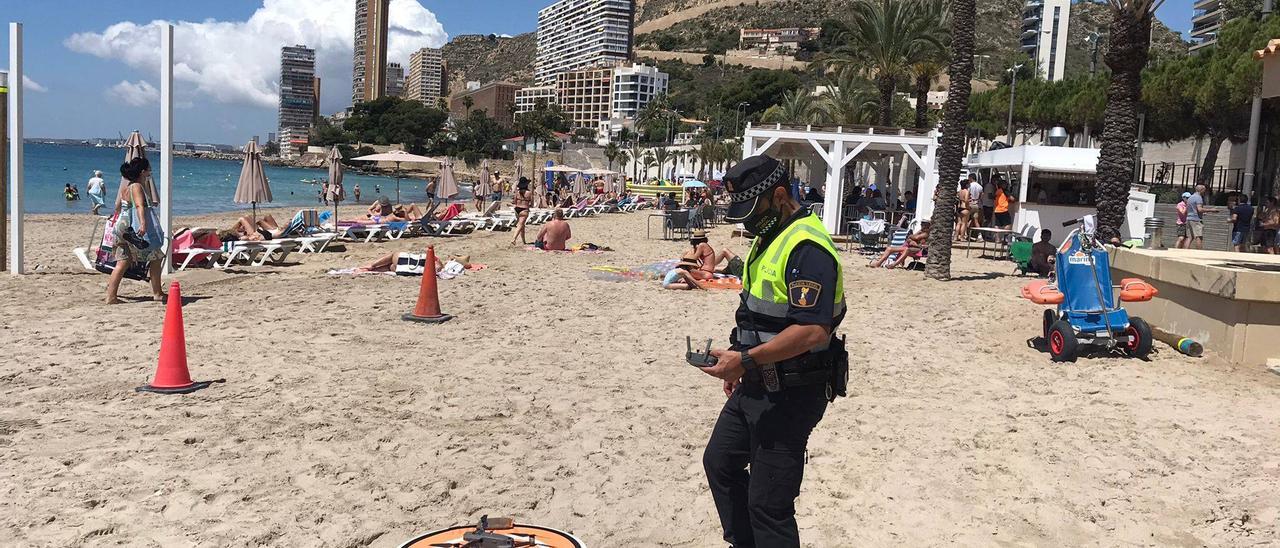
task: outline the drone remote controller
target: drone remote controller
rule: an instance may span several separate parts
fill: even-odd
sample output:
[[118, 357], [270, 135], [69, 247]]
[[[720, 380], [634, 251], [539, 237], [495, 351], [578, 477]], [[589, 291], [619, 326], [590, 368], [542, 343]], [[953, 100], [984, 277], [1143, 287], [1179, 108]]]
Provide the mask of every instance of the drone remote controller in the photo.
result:
[[691, 337], [686, 336], [686, 344], [687, 348], [686, 357], [687, 362], [691, 365], [702, 368], [710, 367], [716, 365], [718, 360], [711, 353], [712, 340], [708, 339], [705, 352], [695, 352], [692, 347]]

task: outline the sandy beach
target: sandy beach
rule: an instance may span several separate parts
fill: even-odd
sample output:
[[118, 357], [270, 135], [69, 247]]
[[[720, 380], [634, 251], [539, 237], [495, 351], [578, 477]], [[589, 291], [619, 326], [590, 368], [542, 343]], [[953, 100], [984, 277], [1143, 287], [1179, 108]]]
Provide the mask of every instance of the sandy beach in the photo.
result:
[[[105, 275], [84, 272], [69, 251], [88, 243], [88, 215], [35, 215], [27, 221], [27, 277], [0, 276], [0, 546], [394, 546], [422, 532], [497, 514], [572, 531], [593, 548], [632, 546], [723, 546], [700, 458], [723, 399], [720, 383], [683, 362], [684, 336], [726, 342], [738, 294], [724, 291], [665, 291], [655, 282], [610, 282], [591, 277], [591, 265], [638, 266], [678, 256], [685, 243], [645, 239], [644, 212], [573, 221], [574, 243], [591, 242], [615, 249], [605, 254], [543, 254], [509, 246], [510, 232], [352, 244], [318, 255], [292, 255], [287, 266], [189, 271], [172, 277], [182, 283], [188, 358], [194, 378], [227, 381], [184, 397], [134, 393], [155, 369], [164, 311], [142, 283], [124, 282], [124, 306], [103, 306]], [[843, 263], [849, 310], [843, 326], [852, 356], [851, 397], [835, 401], [812, 437], [798, 517], [805, 546], [1280, 546], [1280, 378], [1259, 367], [1234, 367], [1213, 356], [1190, 359], [1159, 343], [1152, 361], [1097, 357], [1058, 365], [1028, 343], [1040, 333], [1040, 308], [1016, 296], [1025, 279], [1009, 276], [1011, 264], [956, 255], [951, 282], [926, 281], [921, 273], [864, 268], [865, 258], [850, 252]], [[418, 293], [419, 277], [327, 275], [329, 269], [357, 266], [392, 251], [420, 251], [430, 243], [440, 255], [465, 254], [488, 268], [439, 283], [443, 308], [457, 319], [434, 327], [400, 321]], [[722, 225], [711, 231], [711, 244], [745, 254], [748, 244]], [[236, 213], [178, 219], [175, 226], [226, 226]]]

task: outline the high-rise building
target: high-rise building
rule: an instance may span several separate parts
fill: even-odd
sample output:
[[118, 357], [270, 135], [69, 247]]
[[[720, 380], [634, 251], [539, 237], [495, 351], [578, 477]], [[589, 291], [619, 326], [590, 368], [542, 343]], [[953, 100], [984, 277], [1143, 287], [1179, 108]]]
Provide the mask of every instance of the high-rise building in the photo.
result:
[[557, 75], [563, 72], [599, 66], [609, 66], [630, 60], [632, 55], [634, 22], [634, 0], [559, 0], [553, 4], [539, 11], [538, 20], [535, 76], [538, 86], [555, 85]]
[[[501, 125], [510, 128], [513, 124], [513, 117], [515, 93], [519, 86], [506, 82], [492, 82], [460, 94], [450, 99], [449, 104], [450, 113], [456, 118], [468, 116], [471, 111], [482, 111]], [[467, 98], [471, 98], [469, 110], [467, 106]]]
[[313, 106], [312, 119], [313, 121], [320, 117], [321, 84], [321, 78], [317, 76], [314, 78], [313, 85]]
[[386, 65], [386, 82], [385, 95], [391, 97], [403, 97], [405, 82], [405, 73], [403, 68], [399, 63], [391, 62]]
[[562, 72], [557, 75], [555, 84], [557, 100], [556, 102], [575, 128], [597, 128], [600, 122], [609, 119], [612, 110], [613, 84], [614, 69], [601, 67]]
[[1024, 8], [1021, 41], [1021, 49], [1032, 57], [1038, 75], [1046, 80], [1055, 81], [1062, 80], [1064, 76], [1070, 11], [1070, 0], [1027, 0]]
[[[314, 87], [316, 82], [315, 73], [315, 50], [299, 45], [283, 47], [281, 51], [280, 92], [278, 122], [279, 131], [282, 136], [288, 134], [296, 141], [301, 137], [303, 148], [306, 143], [306, 136], [310, 130], [315, 110], [316, 91]], [[282, 157], [290, 157], [298, 151], [281, 142], [281, 153]]]
[[638, 64], [628, 66], [620, 66], [613, 70], [611, 115], [616, 118], [633, 119], [656, 97], [667, 93], [669, 76], [655, 67]]
[[436, 48], [421, 48], [410, 55], [408, 75], [405, 86], [404, 99], [418, 101], [429, 107], [436, 107], [439, 99], [442, 95], [443, 60], [441, 50]]
[[1196, 0], [1193, 5], [1192, 26], [1189, 33], [1193, 43], [1190, 47], [1190, 51], [1195, 51], [1206, 46], [1216, 43], [1218, 32], [1226, 21], [1225, 6], [1221, 0]]
[[352, 98], [353, 104], [377, 99], [382, 96], [386, 88], [386, 61], [388, 34], [388, 12], [390, 0], [356, 0], [353, 67], [353, 89]]

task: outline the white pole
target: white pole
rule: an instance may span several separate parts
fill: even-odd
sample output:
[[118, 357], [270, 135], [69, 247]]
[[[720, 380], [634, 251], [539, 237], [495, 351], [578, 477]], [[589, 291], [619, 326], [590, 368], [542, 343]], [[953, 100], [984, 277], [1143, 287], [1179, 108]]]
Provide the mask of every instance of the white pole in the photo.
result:
[[172, 256], [171, 250], [172, 240], [172, 203], [173, 119], [173, 25], [164, 25], [161, 30], [162, 55], [161, 78], [161, 116], [160, 175], [161, 181], [160, 204], [161, 226], [165, 239], [164, 273], [170, 273]]
[[24, 210], [23, 203], [23, 153], [23, 107], [24, 83], [22, 60], [22, 23], [11, 22], [9, 31], [10, 43], [9, 75], [9, 130], [10, 176], [9, 180], [10, 198], [10, 237], [9, 269], [12, 276], [24, 274], [23, 255], [24, 246], [23, 233]]

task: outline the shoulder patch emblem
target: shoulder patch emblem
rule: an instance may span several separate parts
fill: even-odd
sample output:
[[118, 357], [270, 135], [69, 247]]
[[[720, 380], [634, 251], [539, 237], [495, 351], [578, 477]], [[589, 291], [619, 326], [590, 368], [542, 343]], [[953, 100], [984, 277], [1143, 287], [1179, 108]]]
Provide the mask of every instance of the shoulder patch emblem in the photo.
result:
[[811, 308], [817, 305], [818, 298], [822, 290], [822, 285], [816, 282], [805, 280], [797, 280], [788, 285], [789, 300], [791, 305], [800, 308]]

